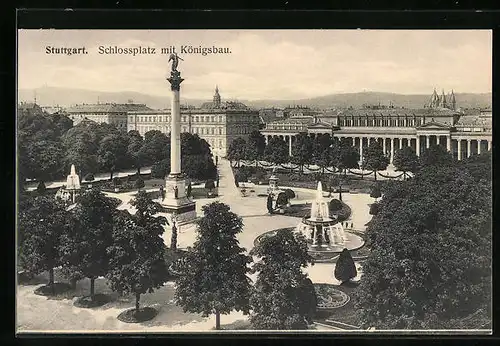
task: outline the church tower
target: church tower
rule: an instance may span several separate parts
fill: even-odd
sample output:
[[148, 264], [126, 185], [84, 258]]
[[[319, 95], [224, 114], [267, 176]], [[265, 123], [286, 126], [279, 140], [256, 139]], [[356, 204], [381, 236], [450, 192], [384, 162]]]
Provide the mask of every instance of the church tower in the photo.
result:
[[450, 106], [449, 104], [450, 109], [455, 110], [456, 110], [456, 101], [455, 97], [454, 92], [452, 89], [451, 94], [449, 98]]
[[436, 89], [434, 89], [433, 94], [432, 94], [429, 106], [431, 108], [435, 108], [439, 106], [439, 96], [437, 94]]
[[218, 86], [216, 84], [215, 93], [213, 97], [213, 107], [216, 108], [220, 108], [221, 102], [221, 98], [219, 92]]
[[447, 102], [446, 97], [444, 91], [445, 90], [442, 90], [442, 94], [440, 99], [440, 103], [439, 106], [443, 108], [447, 108]]

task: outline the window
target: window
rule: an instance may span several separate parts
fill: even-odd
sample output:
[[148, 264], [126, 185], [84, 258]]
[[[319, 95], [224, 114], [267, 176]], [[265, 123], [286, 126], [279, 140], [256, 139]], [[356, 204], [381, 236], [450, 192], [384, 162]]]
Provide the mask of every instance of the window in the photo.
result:
[[219, 135], [222, 135], [222, 128], [219, 128]]
[[215, 118], [213, 115], [211, 118], [211, 122], [215, 122]]
[[219, 116], [219, 122], [222, 122], [222, 116]]

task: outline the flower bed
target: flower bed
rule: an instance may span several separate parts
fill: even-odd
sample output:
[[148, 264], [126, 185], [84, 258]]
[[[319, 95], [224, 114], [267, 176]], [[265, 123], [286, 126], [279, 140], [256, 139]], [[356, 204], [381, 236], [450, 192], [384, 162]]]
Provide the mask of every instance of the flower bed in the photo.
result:
[[317, 298], [317, 310], [328, 310], [335, 309], [341, 307], [345, 305], [349, 302], [350, 298], [347, 294], [335, 288], [336, 286], [331, 284], [315, 283], [314, 286], [316, 292]]

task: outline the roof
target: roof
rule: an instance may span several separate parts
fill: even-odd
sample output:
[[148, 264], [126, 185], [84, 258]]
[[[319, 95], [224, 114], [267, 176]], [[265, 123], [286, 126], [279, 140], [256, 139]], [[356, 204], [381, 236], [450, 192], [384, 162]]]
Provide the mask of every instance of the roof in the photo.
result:
[[285, 119], [282, 119], [270, 122], [269, 124], [308, 124], [313, 122], [314, 121], [313, 118], [289, 118]]
[[439, 117], [456, 115], [460, 114], [458, 112], [445, 108], [422, 108], [418, 109], [396, 108], [391, 108], [387, 109], [348, 109], [343, 111], [338, 115], [349, 116], [353, 116], [357, 117], [362, 116], [396, 116], [411, 116], [415, 115], [420, 116]]
[[247, 110], [250, 108], [241, 102], [235, 101], [225, 101], [221, 103], [219, 107], [215, 107], [214, 103], [212, 102], [206, 102], [202, 104], [200, 108], [203, 109], [234, 109]]
[[139, 104], [129, 103], [125, 104], [107, 103], [101, 104], [82, 104], [73, 106], [67, 109], [67, 113], [120, 113], [132, 111], [148, 111], [152, 110], [144, 104]]
[[464, 126], [471, 125], [484, 125], [491, 126], [492, 124], [492, 118], [478, 115], [468, 115], [464, 116], [461, 116], [456, 124], [457, 126], [466, 125]]

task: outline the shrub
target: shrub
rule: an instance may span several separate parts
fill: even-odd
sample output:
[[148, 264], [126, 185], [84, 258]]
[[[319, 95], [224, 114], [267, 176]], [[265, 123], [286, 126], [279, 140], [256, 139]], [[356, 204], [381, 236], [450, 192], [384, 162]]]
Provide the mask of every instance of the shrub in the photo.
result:
[[343, 205], [341, 201], [337, 199], [332, 199], [330, 202], [329, 206], [331, 211], [337, 211], [342, 209], [343, 207]]
[[116, 177], [114, 178], [113, 179], [113, 185], [117, 186], [122, 185], [122, 181], [117, 177]]
[[284, 192], [289, 200], [296, 197], [296, 196], [293, 190], [291, 189], [285, 189]]
[[343, 283], [348, 281], [357, 276], [357, 272], [356, 268], [352, 257], [349, 251], [345, 247], [339, 257], [336, 263], [334, 274], [335, 278]]
[[280, 192], [277, 197], [276, 204], [279, 206], [284, 206], [288, 204], [289, 200], [285, 192]]
[[375, 199], [380, 198], [382, 194], [381, 193], [381, 189], [379, 185], [377, 184], [373, 186], [370, 193], [370, 197], [375, 198]]
[[211, 180], [207, 180], [205, 184], [205, 189], [207, 189], [211, 190], [215, 188], [215, 183], [214, 181], [210, 179]]
[[140, 189], [144, 187], [145, 185], [145, 183], [143, 179], [139, 177], [135, 182], [134, 185], [134, 187]]
[[37, 186], [36, 191], [40, 194], [42, 194], [46, 192], [46, 186], [44, 182], [42, 181], [40, 181]]
[[94, 181], [95, 179], [94, 174], [90, 173], [89, 173], [85, 175], [84, 180], [90, 182], [90, 181]]
[[378, 203], [375, 203], [371, 204], [369, 212], [370, 215], [377, 215], [380, 209], [380, 208]]

